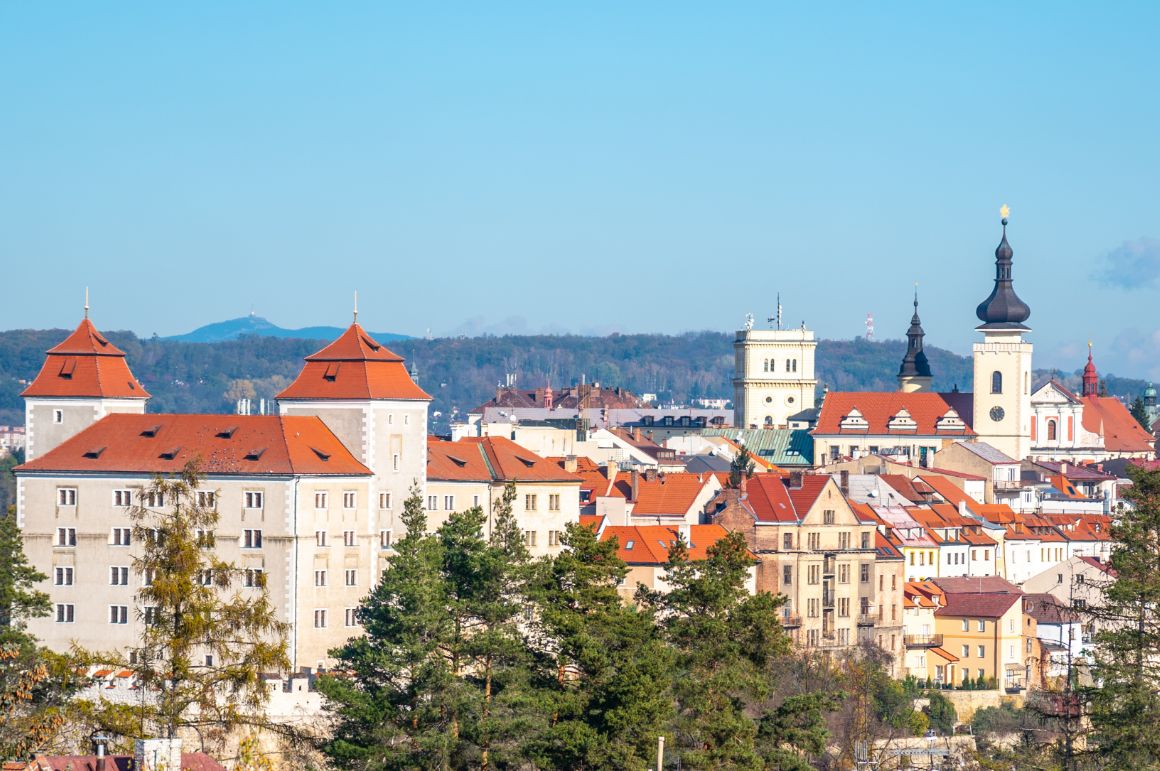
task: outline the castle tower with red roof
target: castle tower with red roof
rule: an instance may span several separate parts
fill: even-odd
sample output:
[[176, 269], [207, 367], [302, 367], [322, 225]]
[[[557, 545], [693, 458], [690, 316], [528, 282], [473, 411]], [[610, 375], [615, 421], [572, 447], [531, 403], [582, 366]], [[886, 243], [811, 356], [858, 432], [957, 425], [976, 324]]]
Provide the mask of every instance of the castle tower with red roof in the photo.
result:
[[22, 393], [26, 408], [26, 460], [31, 460], [46, 453], [111, 413], [144, 413], [149, 394], [134, 376], [127, 365], [125, 353], [110, 342], [97, 330], [88, 317], [88, 304], [86, 299], [85, 316], [74, 332], [63, 341], [46, 352], [46, 358], [39, 373]]
[[1088, 347], [1089, 351], [1087, 362], [1083, 370], [1082, 381], [1082, 396], [1098, 396], [1099, 378], [1097, 370], [1094, 364], [1092, 353], [1092, 345], [1089, 341]]
[[1005, 205], [1001, 210], [1003, 232], [1001, 241], [995, 252], [995, 277], [992, 292], [978, 307], [976, 313], [982, 323], [977, 328], [984, 336], [983, 342], [973, 345], [974, 375], [972, 426], [979, 438], [1017, 461], [1028, 457], [1031, 447], [1031, 396], [1032, 344], [1024, 339], [1024, 333], [1031, 331], [1024, 323], [1030, 316], [1030, 307], [1017, 296], [1013, 287], [1013, 251], [1007, 240], [1008, 209]]
[[427, 411], [431, 397], [416, 384], [408, 372], [403, 358], [376, 341], [358, 324], [356, 310], [354, 323], [335, 341], [308, 357], [297, 378], [277, 396], [282, 415], [314, 415], [320, 417], [362, 463], [374, 472], [373, 489], [368, 514], [377, 521], [380, 530], [391, 530], [398, 537], [402, 536], [399, 520], [403, 502], [414, 484], [423, 487], [426, 476], [427, 450]]

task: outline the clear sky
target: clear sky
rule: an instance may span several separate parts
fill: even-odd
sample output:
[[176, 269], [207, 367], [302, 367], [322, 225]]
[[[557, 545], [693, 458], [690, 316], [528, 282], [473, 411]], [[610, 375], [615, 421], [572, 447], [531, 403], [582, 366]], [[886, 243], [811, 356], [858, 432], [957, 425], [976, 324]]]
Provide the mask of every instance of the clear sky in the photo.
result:
[[990, 292], [1000, 204], [1010, 203], [1017, 291], [1031, 305], [1037, 366], [1079, 367], [1091, 338], [1102, 370], [1160, 379], [1160, 141], [1160, 56], [1156, 48], [1160, 3], [678, 3], [650, 3], [17, 3], [0, 3], [0, 256], [3, 262], [0, 328], [72, 326], [89, 285], [98, 326], [167, 335], [254, 311], [285, 327], [347, 322], [354, 288], [368, 328], [413, 334], [494, 331], [653, 331], [736, 330], [748, 311], [764, 319], [781, 291], [787, 321], [805, 321], [824, 337], [853, 338], [873, 312], [879, 338], [903, 336], [917, 280], [928, 342], [966, 353], [975, 336], [974, 306]]

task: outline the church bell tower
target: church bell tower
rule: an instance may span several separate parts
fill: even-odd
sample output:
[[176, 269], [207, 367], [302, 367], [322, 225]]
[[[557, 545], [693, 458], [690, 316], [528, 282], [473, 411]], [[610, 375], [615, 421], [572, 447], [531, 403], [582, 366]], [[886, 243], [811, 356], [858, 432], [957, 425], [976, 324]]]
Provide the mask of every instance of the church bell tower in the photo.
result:
[[983, 341], [973, 345], [974, 372], [973, 427], [980, 440], [988, 443], [1015, 459], [1024, 460], [1030, 452], [1032, 344], [1024, 340], [1024, 334], [1031, 331], [1024, 323], [1030, 317], [1030, 307], [1015, 294], [1012, 277], [1013, 251], [1007, 240], [1008, 207], [1004, 205], [1001, 210], [1003, 232], [996, 252], [994, 288], [989, 296], [977, 308], [976, 313], [982, 324], [976, 328], [983, 333]]
[[923, 340], [925, 335], [918, 312], [917, 283], [913, 300], [914, 311], [907, 334], [907, 348], [898, 374], [899, 390], [904, 393], [930, 391], [933, 378], [928, 360], [923, 350]]

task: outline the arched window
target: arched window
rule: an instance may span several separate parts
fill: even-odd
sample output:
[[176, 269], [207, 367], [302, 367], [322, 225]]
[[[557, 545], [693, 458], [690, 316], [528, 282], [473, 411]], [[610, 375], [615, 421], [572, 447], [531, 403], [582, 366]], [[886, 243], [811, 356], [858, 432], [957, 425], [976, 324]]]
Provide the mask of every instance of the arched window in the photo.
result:
[[1047, 420], [1047, 438], [1049, 441], [1053, 441], [1057, 439], [1057, 422], [1054, 420]]
[[764, 420], [764, 424], [765, 428], [773, 428], [773, 420], [772, 416], [766, 416]]
[[1003, 383], [1002, 373], [998, 371], [993, 371], [991, 378], [991, 393], [996, 394], [1002, 393]]

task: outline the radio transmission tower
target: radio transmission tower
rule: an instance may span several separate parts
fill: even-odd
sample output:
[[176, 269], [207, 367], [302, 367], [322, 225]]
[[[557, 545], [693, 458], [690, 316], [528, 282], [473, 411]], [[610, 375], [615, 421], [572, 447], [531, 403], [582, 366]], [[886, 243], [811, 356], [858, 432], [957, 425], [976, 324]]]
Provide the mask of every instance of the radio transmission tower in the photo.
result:
[[874, 318], [872, 313], [868, 313], [866, 317], [865, 326], [866, 330], [865, 337], [867, 341], [874, 341]]

